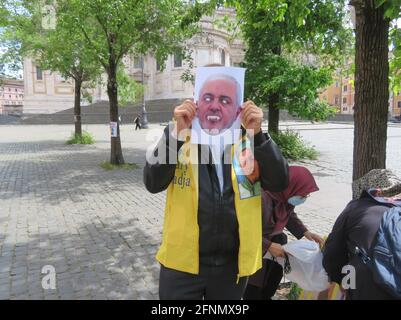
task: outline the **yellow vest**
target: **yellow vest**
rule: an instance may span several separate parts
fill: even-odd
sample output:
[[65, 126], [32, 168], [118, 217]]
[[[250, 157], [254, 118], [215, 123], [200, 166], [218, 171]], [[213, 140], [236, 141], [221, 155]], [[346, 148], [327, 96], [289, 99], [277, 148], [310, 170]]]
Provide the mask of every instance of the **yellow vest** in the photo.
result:
[[[187, 140], [180, 149], [174, 177], [167, 190], [162, 243], [156, 256], [157, 260], [166, 267], [184, 272], [199, 274], [199, 240], [198, 211], [198, 196], [199, 192], [198, 185], [198, 147]], [[235, 195], [235, 206], [239, 229], [238, 277], [248, 276], [253, 274], [262, 267], [262, 224], [260, 182], [255, 183], [255, 191], [251, 196], [243, 198], [240, 193], [235, 166], [231, 165], [231, 173], [232, 183]], [[235, 151], [240, 143], [232, 148], [232, 159], [236, 155]]]

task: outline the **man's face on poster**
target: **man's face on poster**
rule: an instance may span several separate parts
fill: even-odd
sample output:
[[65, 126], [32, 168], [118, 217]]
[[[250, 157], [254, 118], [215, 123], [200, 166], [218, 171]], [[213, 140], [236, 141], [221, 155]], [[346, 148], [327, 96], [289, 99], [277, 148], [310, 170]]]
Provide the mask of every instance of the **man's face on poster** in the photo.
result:
[[198, 117], [202, 129], [209, 131], [210, 134], [217, 134], [230, 127], [237, 117], [239, 108], [237, 101], [237, 87], [235, 82], [229, 79], [214, 79], [206, 82], [203, 86], [200, 92], [198, 104]]

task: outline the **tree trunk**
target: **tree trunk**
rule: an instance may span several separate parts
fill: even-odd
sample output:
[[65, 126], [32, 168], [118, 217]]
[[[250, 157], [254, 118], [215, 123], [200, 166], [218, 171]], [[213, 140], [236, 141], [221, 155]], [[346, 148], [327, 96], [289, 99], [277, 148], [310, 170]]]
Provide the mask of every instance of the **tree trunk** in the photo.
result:
[[121, 146], [120, 133], [118, 117], [118, 106], [117, 83], [117, 79], [116, 75], [117, 71], [117, 65], [110, 63], [110, 68], [108, 76], [107, 90], [109, 99], [110, 113], [110, 122], [117, 122], [117, 137], [111, 137], [111, 148], [110, 163], [117, 165], [124, 164], [124, 160]]
[[75, 80], [75, 89], [74, 108], [74, 113], [75, 133], [76, 137], [77, 135], [81, 136], [82, 134], [81, 112], [81, 91], [82, 81], [80, 80]]
[[268, 129], [269, 133], [273, 133], [277, 134], [279, 130], [279, 110], [277, 106], [279, 95], [276, 93], [269, 95], [268, 106], [269, 104], [268, 123]]
[[389, 82], [388, 43], [389, 21], [385, 19], [383, 5], [375, 9], [373, 1], [355, 1], [356, 23], [355, 85], [354, 124], [353, 182], [373, 169], [385, 168], [386, 160], [387, 122], [389, 103]]
[[[277, 106], [277, 105], [279, 101], [279, 94], [277, 93], [273, 93], [269, 95], [268, 100], [269, 111], [268, 120], [268, 129], [269, 133], [273, 133], [277, 134], [279, 131], [279, 110]], [[272, 53], [279, 56], [281, 55], [281, 46], [278, 45], [272, 49]]]

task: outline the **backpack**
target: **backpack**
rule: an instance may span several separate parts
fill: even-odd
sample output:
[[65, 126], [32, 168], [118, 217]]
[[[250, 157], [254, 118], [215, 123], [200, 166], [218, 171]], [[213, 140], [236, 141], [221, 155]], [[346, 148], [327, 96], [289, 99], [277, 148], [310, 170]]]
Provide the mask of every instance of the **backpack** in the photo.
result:
[[385, 212], [382, 218], [380, 226], [377, 233], [375, 241], [369, 251], [369, 255], [368, 256], [364, 254], [363, 262], [368, 266], [372, 273], [374, 281], [384, 290], [395, 298], [401, 299], [401, 207], [395, 206]]

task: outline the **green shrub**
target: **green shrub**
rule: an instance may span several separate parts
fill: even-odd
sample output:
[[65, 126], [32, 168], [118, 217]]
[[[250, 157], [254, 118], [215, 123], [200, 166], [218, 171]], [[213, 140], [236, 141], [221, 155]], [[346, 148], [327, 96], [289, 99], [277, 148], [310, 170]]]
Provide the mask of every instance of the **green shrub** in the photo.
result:
[[88, 132], [85, 131], [81, 134], [83, 135], [80, 135], [73, 133], [70, 138], [66, 141], [66, 144], [91, 144], [95, 143], [95, 141], [92, 135]]
[[137, 164], [133, 163], [126, 163], [121, 165], [117, 165], [113, 164], [108, 161], [103, 161], [99, 166], [106, 170], [123, 169], [135, 169], [140, 168]]
[[292, 282], [291, 285], [290, 290], [287, 296], [288, 300], [298, 300], [298, 298], [302, 290], [297, 284]]
[[287, 159], [296, 160], [308, 159], [313, 160], [317, 159], [318, 153], [313, 147], [308, 145], [305, 141], [302, 140], [301, 136], [297, 132], [290, 130], [281, 131], [277, 134], [271, 134], [272, 138], [276, 142], [283, 154]]

